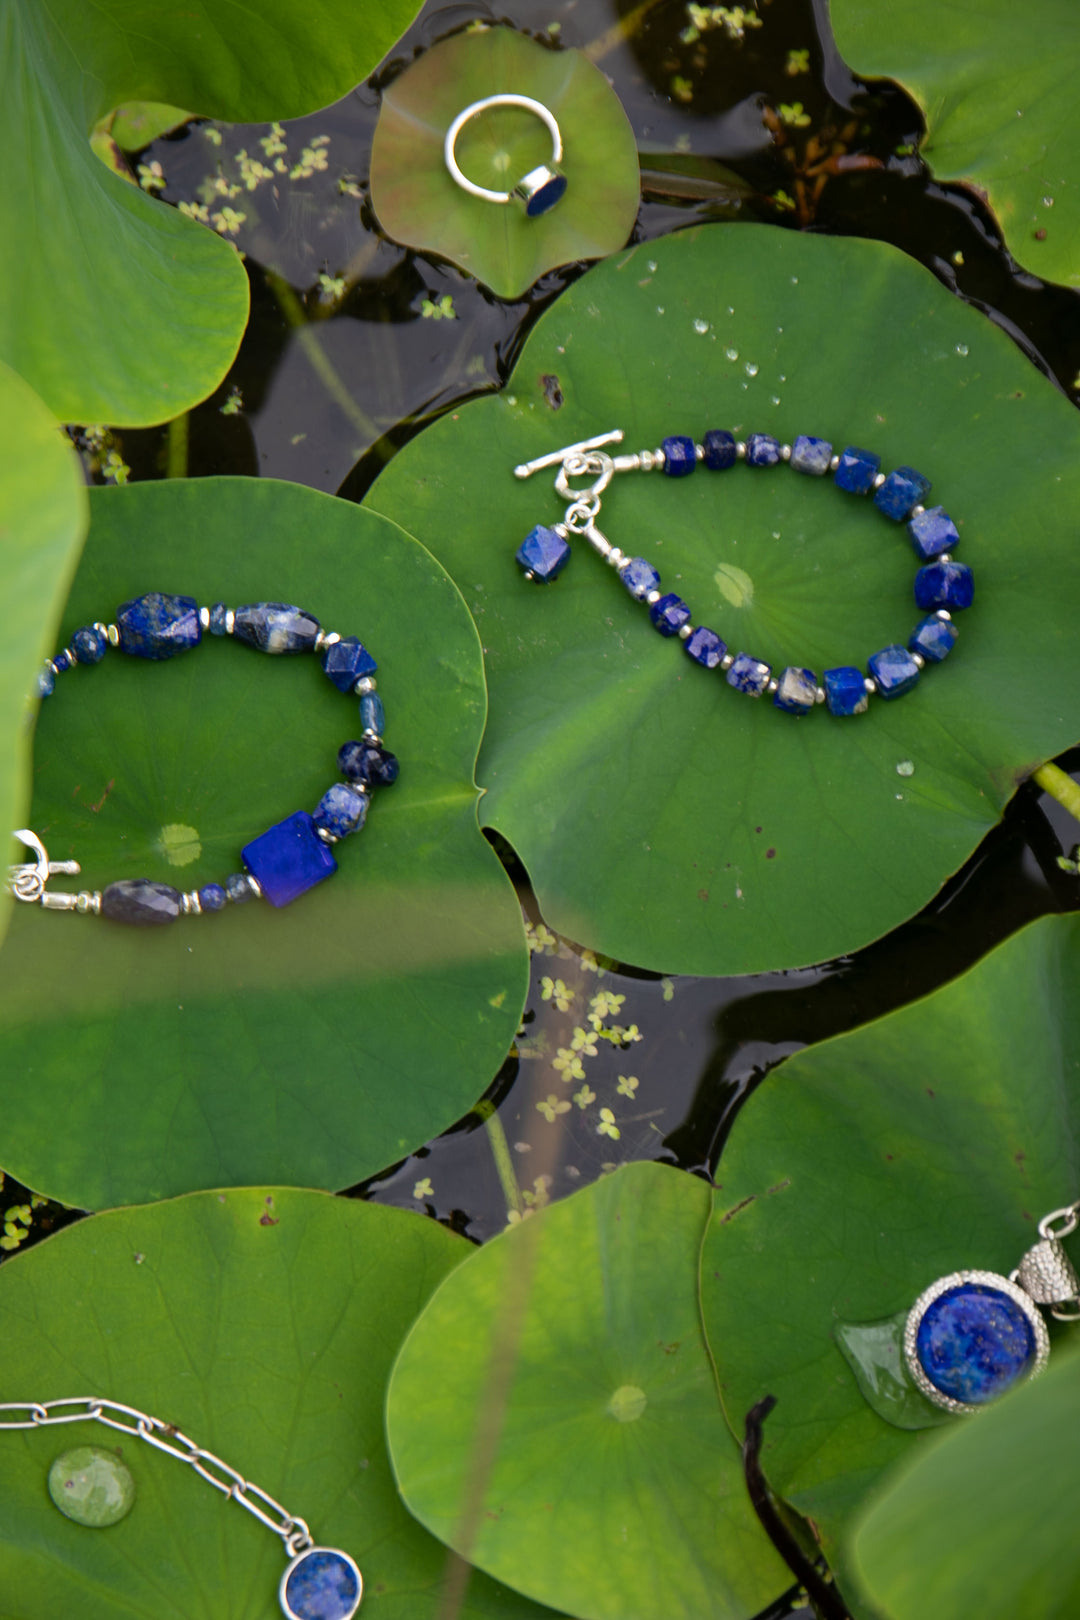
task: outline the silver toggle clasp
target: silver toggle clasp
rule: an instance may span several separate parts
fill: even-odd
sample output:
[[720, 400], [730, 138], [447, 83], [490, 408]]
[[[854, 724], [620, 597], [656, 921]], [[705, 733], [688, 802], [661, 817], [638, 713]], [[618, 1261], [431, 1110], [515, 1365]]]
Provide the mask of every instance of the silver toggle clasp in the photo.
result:
[[624, 435], [622, 429], [615, 429], [587, 440], [574, 443], [551, 452], [515, 467], [514, 474], [519, 479], [526, 479], [542, 469], [560, 464], [564, 465], [571, 459], [579, 457], [582, 453], [600, 449], [605, 445], [622, 442]]
[[7, 886], [16, 899], [31, 903], [45, 903], [45, 889], [49, 878], [57, 874], [72, 875], [80, 873], [79, 863], [72, 861], [50, 861], [44, 845], [35, 833], [28, 829], [14, 831], [12, 836], [33, 852], [36, 858], [33, 862], [13, 865], [9, 867]]
[[[1039, 1241], [1025, 1253], [1011, 1279], [1024, 1289], [1038, 1304], [1050, 1307], [1052, 1316], [1063, 1321], [1080, 1320], [1080, 1278], [1056, 1235], [1042, 1235]], [[1044, 1223], [1040, 1222], [1040, 1234]]]

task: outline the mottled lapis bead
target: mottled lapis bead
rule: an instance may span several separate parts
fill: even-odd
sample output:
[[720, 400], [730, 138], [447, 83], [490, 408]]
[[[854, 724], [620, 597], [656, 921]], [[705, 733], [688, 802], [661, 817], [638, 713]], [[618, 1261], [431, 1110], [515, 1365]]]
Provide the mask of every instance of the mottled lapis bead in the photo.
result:
[[216, 637], [225, 637], [228, 632], [228, 609], [225, 603], [218, 602], [212, 605], [209, 611], [209, 633]]
[[108, 645], [106, 635], [95, 627], [87, 626], [76, 631], [71, 638], [71, 648], [78, 663], [89, 665], [97, 664], [103, 659]]
[[704, 453], [704, 466], [710, 470], [725, 470], [735, 465], [737, 460], [737, 443], [733, 434], [725, 430], [710, 430], [705, 433], [702, 442]]
[[879, 694], [886, 699], [899, 697], [914, 687], [919, 677], [919, 668], [908, 649], [893, 643], [868, 659], [868, 669], [877, 686]]
[[916, 1333], [916, 1354], [920, 1367], [934, 1386], [951, 1399], [973, 1405], [985, 1405], [1028, 1376], [1035, 1364], [1037, 1349], [1033, 1328], [1021, 1306], [1006, 1293], [985, 1284], [965, 1282], [945, 1291], [925, 1309]]
[[367, 795], [346, 784], [334, 784], [322, 797], [313, 815], [315, 826], [324, 830], [337, 838], [342, 838], [362, 827], [366, 818], [368, 807]]
[[874, 503], [883, 514], [897, 522], [908, 520], [913, 509], [931, 489], [930, 481], [914, 469], [904, 466], [889, 473], [884, 482], [873, 494]]
[[675, 477], [685, 476], [693, 472], [696, 466], [695, 444], [692, 438], [683, 436], [672, 436], [662, 440], [661, 446], [664, 456], [663, 470], [667, 475]]
[[823, 672], [822, 684], [826, 694], [826, 704], [833, 716], [844, 717], [865, 713], [868, 707], [868, 695], [865, 684], [865, 676], [860, 669], [850, 666], [841, 666]]
[[874, 453], [858, 447], [848, 446], [841, 454], [834, 481], [838, 487], [850, 493], [865, 494], [872, 489], [874, 480], [880, 468], [880, 457]]
[[377, 736], [382, 736], [385, 724], [385, 715], [384, 706], [380, 697], [375, 693], [367, 693], [361, 697], [359, 708], [362, 730], [373, 733]]
[[717, 668], [726, 654], [726, 643], [708, 627], [697, 627], [683, 644], [688, 655], [704, 667], [711, 670]]
[[814, 673], [806, 668], [788, 667], [780, 674], [774, 699], [775, 706], [785, 712], [803, 716], [812, 710], [817, 700], [817, 682]]
[[618, 577], [632, 596], [642, 601], [651, 591], [658, 589], [660, 582], [660, 573], [648, 562], [642, 558], [633, 558], [618, 569]]
[[946, 552], [951, 552], [959, 542], [960, 537], [957, 528], [941, 506], [935, 506], [913, 517], [907, 525], [914, 549], [923, 560], [928, 560]]
[[227, 903], [227, 895], [224, 887], [216, 883], [212, 883], [198, 889], [198, 897], [201, 909], [206, 912], [215, 912], [224, 909]]
[[394, 754], [381, 745], [366, 741], [348, 741], [339, 749], [337, 760], [340, 771], [348, 780], [373, 786], [391, 786], [399, 775], [399, 762]]
[[225, 889], [227, 900], [234, 904], [243, 904], [253, 898], [253, 892], [246, 873], [234, 873], [227, 877], [225, 883]]
[[766, 691], [771, 674], [771, 669], [769, 665], [741, 652], [734, 659], [726, 674], [726, 680], [732, 687], [748, 695], [758, 697]]
[[243, 605], [235, 610], [233, 634], [235, 638], [271, 655], [305, 652], [313, 649], [320, 630], [319, 621], [296, 605], [272, 602]]
[[951, 651], [958, 638], [958, 629], [950, 620], [942, 620], [932, 613], [917, 625], [908, 643], [910, 650], [920, 653], [926, 660], [940, 663]]
[[332, 1549], [314, 1548], [303, 1555], [287, 1575], [284, 1584], [284, 1597], [288, 1613], [298, 1620], [350, 1620], [357, 1608], [361, 1595], [361, 1582], [353, 1565], [340, 1553]]
[[516, 552], [516, 560], [521, 568], [538, 582], [547, 583], [555, 579], [564, 569], [571, 557], [571, 549], [565, 538], [558, 534], [555, 529], [538, 524], [527, 535]]
[[359, 680], [376, 672], [377, 663], [357, 637], [350, 636], [341, 639], [327, 649], [323, 658], [323, 669], [331, 683], [341, 691], [346, 692], [352, 691]]
[[176, 920], [181, 912], [181, 896], [179, 891], [169, 885], [145, 879], [129, 879], [115, 882], [103, 890], [101, 898], [101, 915], [110, 919], [143, 926], [159, 926]]
[[54, 673], [58, 674], [66, 671], [72, 667], [73, 661], [66, 649], [57, 653], [52, 661], [52, 666]]
[[802, 473], [813, 476], [822, 476], [828, 472], [832, 453], [832, 445], [827, 441], [812, 436], [800, 435], [794, 440], [789, 466]]
[[193, 598], [153, 592], [121, 604], [116, 617], [120, 649], [126, 653], [152, 660], [165, 660], [196, 645], [202, 640], [197, 604]]
[[275, 824], [244, 847], [241, 852], [244, 863], [258, 882], [265, 898], [275, 907], [285, 906], [337, 870], [337, 863], [328, 845], [319, 837], [311, 814], [300, 811]]
[[780, 462], [780, 442], [772, 436], [765, 434], [750, 434], [746, 441], [746, 461], [748, 465], [759, 467], [768, 467], [776, 465]]
[[44, 698], [52, 694], [55, 688], [55, 677], [51, 661], [47, 661], [42, 667], [37, 676], [37, 690], [39, 697]]
[[920, 568], [915, 577], [914, 591], [916, 604], [925, 611], [940, 608], [955, 610], [965, 609], [971, 605], [973, 598], [973, 574], [967, 564], [937, 561]]
[[691, 615], [686, 603], [675, 593], [666, 593], [649, 607], [649, 617], [654, 627], [666, 638], [676, 635], [681, 627], [689, 622]]

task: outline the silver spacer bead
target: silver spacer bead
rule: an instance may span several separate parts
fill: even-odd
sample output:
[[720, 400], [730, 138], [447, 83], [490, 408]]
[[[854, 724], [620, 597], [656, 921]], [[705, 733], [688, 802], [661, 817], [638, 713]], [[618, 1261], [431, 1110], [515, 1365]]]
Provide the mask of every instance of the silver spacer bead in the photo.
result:
[[315, 639], [313, 650], [318, 654], [323, 652], [340, 641], [342, 637], [336, 632], [324, 632], [321, 628]]
[[880, 489], [886, 481], [886, 476], [879, 471], [874, 477], [872, 484], [872, 488], [875, 490]]
[[951, 622], [951, 615], [948, 610], [941, 609], [936, 611], [935, 616], [939, 621], [946, 622]]
[[917, 651], [913, 651], [911, 655], [913, 661], [920, 670], [924, 668], [926, 661], [923, 655]]
[[183, 914], [200, 915], [202, 910], [198, 892], [193, 890], [182, 894], [180, 901], [180, 909]]
[[722, 672], [730, 669], [734, 662], [734, 656], [729, 653], [722, 658], [718, 667]]
[[653, 452], [649, 450], [644, 450], [638, 453], [639, 465], [639, 470], [647, 472], [653, 471], [656, 465], [655, 457]]
[[839, 468], [841, 459], [839, 454], [833, 454], [830, 459], [828, 466], [829, 466], [829, 471], [835, 473]]
[[247, 879], [249, 887], [254, 897], [259, 899], [263, 899], [263, 891], [256, 877], [248, 872]]
[[782, 444], [779, 453], [781, 461], [790, 462], [792, 451], [792, 446], [788, 444]]
[[[375, 691], [377, 684], [373, 676], [363, 676], [355, 684], [354, 689], [354, 693], [359, 696], [367, 695]], [[529, 572], [525, 577], [530, 578], [535, 577]]]
[[534, 581], [536, 576], [532, 570], [525, 570], [523, 576], [525, 580]]
[[878, 689], [875, 680], [871, 677], [864, 678], [864, 687], [868, 695], [875, 695]]
[[201, 606], [198, 612], [199, 623], [202, 631], [209, 631], [210, 623], [210, 609], [206, 606]]
[[605, 561], [613, 568], [618, 569], [628, 560], [618, 547], [611, 547], [606, 556]]
[[564, 539], [568, 539], [571, 532], [565, 523], [561, 521], [553, 526], [554, 532]]
[[696, 462], [703, 462], [705, 455], [705, 450], [703, 444], [695, 444], [694, 451]]
[[768, 694], [774, 694], [778, 689], [778, 682], [775, 678], [771, 678], [768, 683], [766, 689]]
[[[371, 728], [365, 728], [361, 733], [361, 740], [365, 740], [377, 744], [382, 744], [382, 736]], [[348, 784], [352, 787], [356, 784]]]
[[693, 627], [687, 624], [685, 624], [679, 628], [677, 633], [679, 638], [683, 641], [687, 641], [693, 633]]
[[944, 552], [932, 560], [939, 563], [949, 563], [953, 561], [951, 554], [947, 552]]
[[108, 640], [108, 633], [109, 627], [104, 623], [99, 621], [95, 621], [92, 627], [94, 629]]
[[662, 593], [654, 589], [646, 594], [644, 599], [646, 604], [650, 606], [654, 604], [660, 600]]
[[231, 608], [226, 610], [225, 621], [225, 634], [231, 637], [234, 633], [235, 621], [235, 611]]
[[916, 517], [924, 514], [926, 508], [920, 504], [916, 504], [911, 510], [909, 516]]
[[737, 441], [735, 448], [736, 459], [745, 460], [747, 448], [745, 441]]
[[82, 914], [90, 913], [96, 915], [100, 914], [101, 904], [101, 891], [81, 891], [77, 894], [75, 909]]
[[110, 646], [114, 648], [118, 647], [120, 638], [118, 627], [114, 624], [105, 625], [105, 633]]
[[826, 693], [823, 687], [818, 686], [815, 690], [815, 703], [820, 704], [826, 702]]
[[340, 840], [326, 828], [320, 827], [316, 829], [316, 834], [319, 839], [327, 845], [331, 845], [335, 844]]

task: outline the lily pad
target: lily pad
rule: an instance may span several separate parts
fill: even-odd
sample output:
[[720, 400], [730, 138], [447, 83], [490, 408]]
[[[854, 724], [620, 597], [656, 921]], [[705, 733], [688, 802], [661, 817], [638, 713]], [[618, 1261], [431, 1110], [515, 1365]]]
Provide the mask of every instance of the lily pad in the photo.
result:
[[62, 421], [143, 425], [171, 418], [207, 396], [221, 381], [237, 350], [249, 310], [246, 273], [233, 248], [212, 232], [148, 197], [99, 163], [88, 137], [103, 115], [130, 99], [165, 102], [219, 118], [248, 121], [299, 116], [336, 100], [370, 72], [419, 9], [414, 0], [313, 0], [300, 11], [286, 0], [266, 0], [254, 14], [243, 7], [158, 7], [135, 27], [129, 0], [103, 0], [89, 11], [76, 0], [41, 6], [34, 0], [11, 0], [0, 20], [0, 144], [8, 155], [0, 223], [0, 358], [22, 373]]
[[[1004, 335], [909, 258], [878, 242], [828, 239], [751, 225], [714, 225], [634, 249], [586, 274], [538, 321], [504, 392], [457, 408], [404, 448], [377, 480], [366, 502], [419, 535], [460, 583], [485, 643], [491, 710], [479, 767], [484, 816], [522, 855], [550, 926], [612, 957], [668, 972], [743, 973], [819, 961], [857, 949], [917, 911], [971, 852], [1024, 776], [1077, 738], [1080, 680], [1063, 580], [1072, 576], [1080, 495], [1080, 419], [1065, 399], [1028, 365]], [[963, 526], [960, 553], [974, 568], [978, 593], [949, 662], [926, 673], [913, 693], [842, 720], [820, 710], [800, 719], [737, 693], [652, 630], [645, 612], [580, 540], [576, 561], [548, 588], [524, 581], [513, 552], [532, 526], [562, 517], [549, 470], [519, 483], [514, 465], [619, 426], [629, 450], [717, 427], [866, 446], [933, 479], [933, 494]], [[865, 665], [870, 653], [910, 635], [919, 616], [911, 595], [917, 561], [904, 529], [826, 479], [741, 466], [679, 479], [625, 473], [605, 492], [599, 525], [614, 545], [654, 561], [669, 588], [731, 645], [777, 665]]]
[[[389, 1620], [433, 1620], [441, 1612], [446, 1552], [407, 1515], [394, 1488], [383, 1432], [384, 1385], [400, 1338], [435, 1286], [468, 1250], [464, 1242], [423, 1217], [312, 1192], [275, 1188], [194, 1195], [156, 1206], [115, 1211], [80, 1223], [0, 1267], [5, 1401], [38, 1401], [96, 1394], [170, 1422], [305, 1520], [318, 1542], [346, 1549], [362, 1568], [367, 1609]], [[0, 1612], [23, 1620], [182, 1620], [263, 1620], [276, 1610], [276, 1589], [287, 1564], [283, 1546], [272, 1533], [175, 1460], [96, 1423], [0, 1435]], [[54, 1457], [82, 1443], [119, 1448], [137, 1486], [133, 1511], [109, 1529], [89, 1529], [60, 1515], [45, 1490]], [[542, 1620], [542, 1612], [481, 1576], [473, 1577], [461, 1612], [463, 1620]]]
[[403, 1344], [388, 1390], [387, 1421], [393, 1467], [406, 1503], [425, 1526], [481, 1568], [536, 1600], [592, 1620], [742, 1620], [758, 1611], [790, 1581], [745, 1496], [740, 1457], [724, 1426], [697, 1309], [697, 1255], [710, 1197], [702, 1182], [661, 1165], [631, 1164], [517, 1225], [473, 1255], [436, 1293]]
[[[150, 588], [190, 593], [203, 602], [298, 601], [331, 628], [360, 635], [378, 662], [388, 745], [401, 759], [400, 781], [378, 792], [365, 828], [337, 850], [338, 873], [282, 911], [259, 902], [145, 931], [97, 918], [20, 906], [0, 961], [0, 1112], [4, 1119], [3, 1164], [23, 1182], [69, 1203], [98, 1208], [207, 1186], [270, 1179], [339, 1188], [365, 1178], [447, 1127], [481, 1094], [512, 1041], [527, 984], [527, 947], [514, 890], [477, 827], [472, 768], [485, 714], [480, 646], [457, 591], [426, 552], [390, 523], [316, 492], [272, 481], [210, 478], [92, 491], [90, 536], [61, 626], [64, 638]], [[39, 717], [30, 822], [56, 859], [79, 859], [83, 874], [53, 887], [101, 889], [118, 878], [149, 877], [188, 890], [240, 870], [240, 848], [297, 809], [311, 810], [337, 777], [336, 749], [360, 731], [356, 700], [333, 689], [313, 656], [269, 658], [242, 644], [206, 637], [198, 650], [162, 664], [111, 654], [100, 665], [68, 671]]]
[[[913, 1454], [924, 1438], [886, 1422], [864, 1399], [835, 1339], [842, 1325], [876, 1322], [908, 1307], [935, 1279], [964, 1268], [1010, 1273], [1033, 1242], [1038, 1218], [1080, 1196], [1080, 919], [1051, 918], [1037, 922], [996, 949], [965, 975], [914, 1005], [787, 1060], [769, 1076], [741, 1113], [719, 1165], [712, 1222], [702, 1250], [702, 1304], [728, 1419], [738, 1434], [751, 1407], [767, 1393], [778, 1399], [766, 1429], [765, 1470], [773, 1488], [819, 1527], [831, 1555], [845, 1524], [889, 1465]], [[917, 1568], [915, 1548], [898, 1536], [897, 1545]]]
[[1080, 18], [1070, 0], [1034, 0], [1020, 8], [1004, 0], [985, 0], [976, 9], [917, 0], [899, 12], [883, 0], [832, 0], [830, 14], [838, 45], [849, 65], [864, 77], [890, 77], [900, 82], [921, 108], [928, 131], [920, 149], [939, 180], [958, 181], [983, 196], [997, 215], [1013, 257], [1047, 280], [1080, 287], [1080, 197], [1075, 160], [1080, 128], [1073, 71], [1080, 45]]
[[[640, 178], [634, 135], [623, 108], [604, 75], [580, 51], [549, 49], [510, 29], [501, 27], [458, 35], [430, 49], [386, 88], [373, 144], [371, 170], [372, 202], [384, 231], [403, 244], [448, 258], [489, 286], [501, 298], [517, 298], [549, 269], [574, 261], [599, 257], [623, 246], [633, 226], [640, 197]], [[540, 102], [553, 113], [562, 134], [563, 156], [558, 166], [568, 180], [566, 194], [547, 215], [529, 219], [518, 205], [502, 205], [474, 197], [456, 185], [444, 163], [443, 139], [454, 118], [468, 105], [496, 93], [524, 95]], [[505, 191], [534, 168], [552, 161], [552, 137], [541, 121], [527, 109], [500, 106], [470, 118], [457, 139], [456, 157], [466, 177], [488, 190]]]

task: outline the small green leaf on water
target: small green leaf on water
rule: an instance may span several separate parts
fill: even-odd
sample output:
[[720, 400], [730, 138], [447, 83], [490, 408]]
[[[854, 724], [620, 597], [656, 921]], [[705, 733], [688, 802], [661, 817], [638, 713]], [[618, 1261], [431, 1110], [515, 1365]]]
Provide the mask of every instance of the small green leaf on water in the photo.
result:
[[197, 829], [182, 823], [172, 823], [162, 826], [157, 845], [159, 851], [170, 866], [185, 866], [198, 859], [202, 852], [202, 845]]

